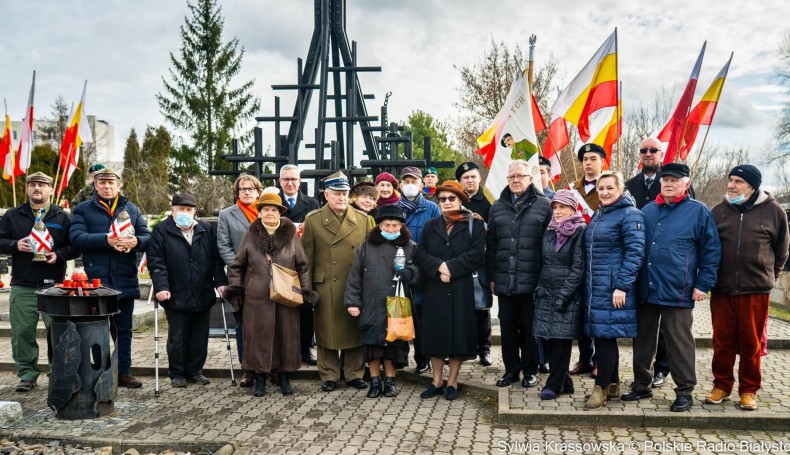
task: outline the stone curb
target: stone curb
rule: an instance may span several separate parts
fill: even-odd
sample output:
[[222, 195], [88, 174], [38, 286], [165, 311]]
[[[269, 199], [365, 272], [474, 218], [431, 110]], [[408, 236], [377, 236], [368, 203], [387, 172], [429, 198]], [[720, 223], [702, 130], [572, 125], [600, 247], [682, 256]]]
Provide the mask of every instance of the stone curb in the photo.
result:
[[[760, 413], [761, 411], [745, 411], [738, 415], [695, 415], [689, 412], [683, 413], [674, 413], [667, 411], [658, 412], [650, 410], [642, 410], [636, 407], [631, 411], [613, 413], [607, 412], [578, 410], [569, 412], [555, 411], [542, 409], [535, 411], [510, 409], [509, 387], [499, 390], [498, 398], [497, 421], [501, 423], [541, 426], [550, 425], [561, 427], [591, 426], [600, 427], [662, 427], [700, 429], [773, 431], [786, 431], [790, 426], [790, 416], [773, 413]], [[698, 401], [694, 406], [702, 406]]]
[[153, 452], [157, 453], [167, 450], [172, 450], [185, 452], [197, 449], [215, 451], [226, 445], [236, 446], [231, 442], [206, 441], [197, 439], [190, 442], [174, 441], [169, 441], [162, 439], [137, 439], [82, 437], [78, 439], [69, 437], [60, 437], [38, 430], [10, 431], [0, 428], [0, 437], [12, 440], [23, 440], [27, 443], [47, 445], [53, 441], [58, 441], [63, 448], [67, 445], [89, 447], [96, 449], [104, 447], [112, 447], [113, 453], [123, 453], [129, 449], [133, 448], [143, 453]]

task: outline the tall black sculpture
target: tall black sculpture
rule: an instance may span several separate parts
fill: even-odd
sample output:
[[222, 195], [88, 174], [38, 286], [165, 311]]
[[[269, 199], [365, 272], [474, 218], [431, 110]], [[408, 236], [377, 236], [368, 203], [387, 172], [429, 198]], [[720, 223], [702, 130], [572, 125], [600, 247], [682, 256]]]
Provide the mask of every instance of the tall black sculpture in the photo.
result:
[[[411, 134], [402, 135], [398, 124], [387, 124], [387, 102], [381, 107], [381, 116], [370, 116], [364, 100], [375, 98], [369, 94], [363, 94], [358, 76], [359, 72], [379, 72], [381, 67], [357, 66], [356, 42], [349, 42], [346, 32], [346, 0], [314, 0], [314, 16], [315, 26], [306, 60], [297, 59], [297, 84], [271, 85], [274, 90], [296, 90], [296, 100], [293, 114], [289, 116], [281, 115], [280, 96], [274, 98], [274, 115], [256, 117], [257, 122], [273, 122], [275, 139], [274, 156], [264, 156], [262, 128], [255, 128], [254, 156], [240, 155], [235, 147], [232, 154], [223, 157], [234, 164], [233, 171], [211, 171], [216, 175], [236, 175], [241, 171], [238, 164], [255, 163], [254, 172], [259, 178], [268, 179], [276, 178], [278, 173], [264, 173], [265, 163], [274, 163], [276, 170], [288, 163], [300, 165], [303, 179], [318, 179], [342, 169], [352, 177], [377, 174], [384, 170], [394, 171], [405, 166], [453, 167], [453, 162], [432, 162], [430, 155], [430, 137], [425, 140], [425, 159], [413, 160]], [[307, 115], [317, 89], [317, 121], [313, 134], [314, 142], [303, 144]], [[355, 126], [360, 128], [364, 149], [360, 168], [355, 168]], [[299, 153], [302, 147], [316, 150], [311, 158]], [[334, 125], [334, 139], [327, 141], [328, 133]], [[281, 134], [285, 127], [287, 122], [287, 134]], [[373, 126], [373, 122], [379, 120], [379, 126]]]

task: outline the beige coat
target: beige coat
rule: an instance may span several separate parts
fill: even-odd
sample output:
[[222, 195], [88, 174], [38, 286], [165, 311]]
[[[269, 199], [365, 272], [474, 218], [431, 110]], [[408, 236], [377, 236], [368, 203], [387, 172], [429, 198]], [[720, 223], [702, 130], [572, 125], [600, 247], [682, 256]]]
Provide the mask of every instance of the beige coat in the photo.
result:
[[373, 219], [362, 211], [349, 207], [346, 212], [342, 224], [326, 204], [323, 208], [313, 211], [306, 216], [303, 227], [302, 242], [312, 270], [313, 289], [319, 293], [319, 301], [315, 306], [315, 330], [317, 345], [329, 349], [348, 349], [362, 346], [362, 340], [357, 320], [349, 315], [344, 304], [345, 286], [349, 271], [358, 250], [365, 240], [367, 233], [374, 225]]

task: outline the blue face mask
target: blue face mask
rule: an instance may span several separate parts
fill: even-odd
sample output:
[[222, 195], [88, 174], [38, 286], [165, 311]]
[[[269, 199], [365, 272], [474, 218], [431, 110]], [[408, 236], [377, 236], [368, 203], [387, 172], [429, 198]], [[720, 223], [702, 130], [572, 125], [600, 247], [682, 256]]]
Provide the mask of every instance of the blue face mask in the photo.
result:
[[189, 228], [192, 224], [194, 219], [194, 215], [188, 213], [182, 212], [178, 212], [175, 217], [175, 222], [179, 228]]
[[381, 231], [382, 237], [383, 237], [387, 240], [391, 241], [396, 239], [401, 235], [400, 231], [393, 233], [389, 233], [383, 230]]
[[729, 197], [725, 195], [725, 197], [727, 201], [734, 205], [738, 205], [743, 203], [746, 199], [745, 193], [740, 195], [734, 198], [729, 198]]

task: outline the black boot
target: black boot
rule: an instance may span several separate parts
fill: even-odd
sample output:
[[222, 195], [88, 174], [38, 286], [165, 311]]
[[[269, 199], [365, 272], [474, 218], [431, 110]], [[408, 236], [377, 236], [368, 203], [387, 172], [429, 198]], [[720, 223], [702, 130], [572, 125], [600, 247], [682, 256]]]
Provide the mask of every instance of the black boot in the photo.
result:
[[370, 384], [370, 388], [367, 394], [367, 398], [377, 398], [382, 394], [380, 378], [377, 375], [371, 378]]
[[288, 373], [282, 372], [279, 375], [279, 384], [282, 394], [287, 396], [293, 394], [293, 390], [289, 382], [289, 377]]
[[395, 385], [395, 377], [386, 377], [384, 381], [383, 393], [385, 397], [393, 397], [397, 396], [397, 391]]
[[267, 381], [266, 374], [262, 373], [255, 373], [255, 380], [254, 391], [253, 395], [256, 397], [261, 397], [265, 394], [266, 382]]

